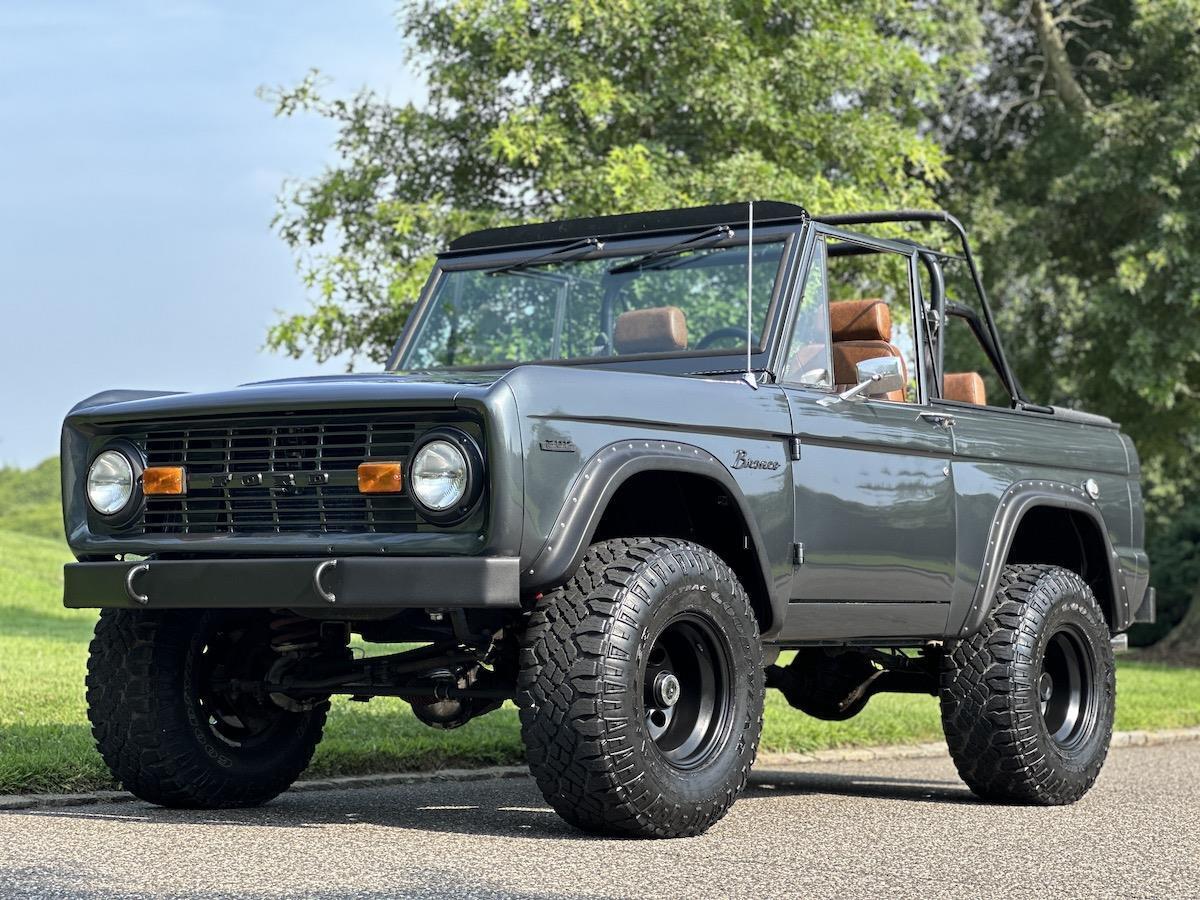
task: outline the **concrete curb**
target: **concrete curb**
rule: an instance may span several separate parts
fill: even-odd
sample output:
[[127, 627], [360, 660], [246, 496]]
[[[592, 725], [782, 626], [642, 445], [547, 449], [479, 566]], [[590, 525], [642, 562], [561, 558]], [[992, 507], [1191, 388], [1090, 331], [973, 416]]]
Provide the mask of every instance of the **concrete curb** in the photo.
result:
[[[891, 745], [874, 747], [824, 750], [807, 753], [758, 753], [755, 764], [755, 769], [787, 767], [817, 763], [933, 758], [948, 755], [945, 743], [940, 741], [910, 745]], [[1119, 731], [1113, 733], [1110, 748], [1122, 748], [1161, 745], [1200, 740], [1200, 727], [1178, 729], [1167, 729], [1151, 731]]]
[[[303, 792], [392, 786], [436, 782], [464, 782], [503, 778], [529, 777], [526, 766], [496, 766], [472, 769], [448, 769], [429, 772], [390, 773], [298, 781], [288, 792]], [[755, 770], [773, 770], [813, 764], [945, 757], [947, 753], [944, 742], [825, 750], [808, 753], [760, 753], [756, 760]], [[0, 795], [0, 811], [82, 806], [136, 801], [135, 797], [127, 792], [108, 790], [87, 793], [55, 794]], [[1174, 744], [1200, 740], [1200, 726], [1195, 728], [1114, 732], [1111, 743], [1113, 749]]]

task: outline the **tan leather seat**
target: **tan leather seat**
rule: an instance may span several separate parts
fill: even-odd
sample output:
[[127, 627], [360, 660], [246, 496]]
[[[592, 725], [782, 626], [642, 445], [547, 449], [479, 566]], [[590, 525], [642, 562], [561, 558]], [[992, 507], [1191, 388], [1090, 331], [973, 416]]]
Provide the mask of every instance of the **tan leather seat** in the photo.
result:
[[[839, 391], [848, 389], [857, 383], [856, 367], [858, 363], [870, 359], [893, 356], [900, 360], [902, 373], [907, 383], [908, 374], [902, 352], [891, 342], [892, 324], [889, 307], [882, 299], [856, 299], [831, 302], [830, 310], [835, 389]], [[907, 397], [905, 389], [888, 393], [883, 399], [899, 402], [905, 401]]]
[[688, 346], [688, 332], [685, 314], [676, 305], [627, 311], [618, 316], [614, 326], [613, 347], [618, 354], [628, 354], [684, 351]]
[[958, 373], [945, 373], [944, 377], [943, 392], [944, 399], [984, 406], [987, 405], [986, 388], [983, 379], [978, 372], [960, 372]]
[[890, 342], [892, 330], [892, 322], [889, 308], [883, 300], [875, 298], [834, 301], [830, 305], [830, 319], [833, 342], [867, 340], [880, 340]]

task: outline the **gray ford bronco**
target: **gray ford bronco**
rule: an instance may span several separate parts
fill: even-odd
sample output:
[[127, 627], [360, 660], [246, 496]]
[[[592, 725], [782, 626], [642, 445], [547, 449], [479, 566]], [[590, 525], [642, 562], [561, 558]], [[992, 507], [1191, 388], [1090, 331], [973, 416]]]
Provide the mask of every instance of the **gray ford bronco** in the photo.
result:
[[[102, 609], [90, 651], [86, 694], [96, 742], [114, 777], [140, 798], [166, 806], [209, 808], [263, 804], [303, 773], [320, 738], [332, 696], [403, 698], [424, 724], [450, 729], [515, 700], [530, 768], [549, 805], [586, 831], [657, 837], [697, 835], [722, 817], [745, 786], [759, 741], [767, 687], [806, 714], [833, 721], [855, 716], [879, 691], [937, 695], [950, 751], [967, 786], [989, 801], [1060, 805], [1081, 798], [1097, 777], [1110, 742], [1115, 696], [1113, 653], [1131, 624], [1154, 617], [1135, 447], [1107, 418], [1030, 402], [1008, 364], [964, 230], [949, 214], [917, 211], [817, 217], [790, 203], [756, 202], [508, 227], [464, 235], [443, 252], [384, 372], [259, 383], [208, 395], [119, 390], [95, 395], [70, 411], [62, 435], [65, 532], [78, 561], [65, 567], [65, 605]], [[951, 247], [873, 236], [883, 223], [891, 234], [949, 234]], [[364, 655], [361, 644], [403, 644]]]

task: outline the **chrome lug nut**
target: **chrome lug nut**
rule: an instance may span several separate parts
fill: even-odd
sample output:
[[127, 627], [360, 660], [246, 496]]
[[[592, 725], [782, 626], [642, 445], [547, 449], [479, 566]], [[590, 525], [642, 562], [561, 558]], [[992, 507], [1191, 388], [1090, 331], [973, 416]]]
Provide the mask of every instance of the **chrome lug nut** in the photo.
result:
[[654, 680], [653, 691], [656, 703], [661, 707], [668, 708], [674, 706], [680, 697], [681, 689], [678, 678], [671, 672], [662, 671], [658, 673]]

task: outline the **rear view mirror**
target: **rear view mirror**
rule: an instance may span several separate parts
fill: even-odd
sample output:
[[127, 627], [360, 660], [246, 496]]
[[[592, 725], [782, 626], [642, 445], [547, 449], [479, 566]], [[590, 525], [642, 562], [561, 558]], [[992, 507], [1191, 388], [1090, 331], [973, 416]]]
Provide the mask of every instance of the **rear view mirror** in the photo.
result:
[[896, 391], [903, 391], [906, 387], [901, 360], [894, 356], [884, 356], [861, 361], [856, 366], [856, 375], [858, 386], [864, 386], [862, 392], [869, 397], [880, 397]]
[[871, 397], [883, 397], [892, 392], [906, 390], [906, 382], [901, 358], [893, 356], [884, 356], [861, 361], [856, 366], [856, 376], [858, 383], [853, 387], [841, 393], [817, 400], [818, 405], [828, 407], [841, 402], [850, 400], [860, 395]]

